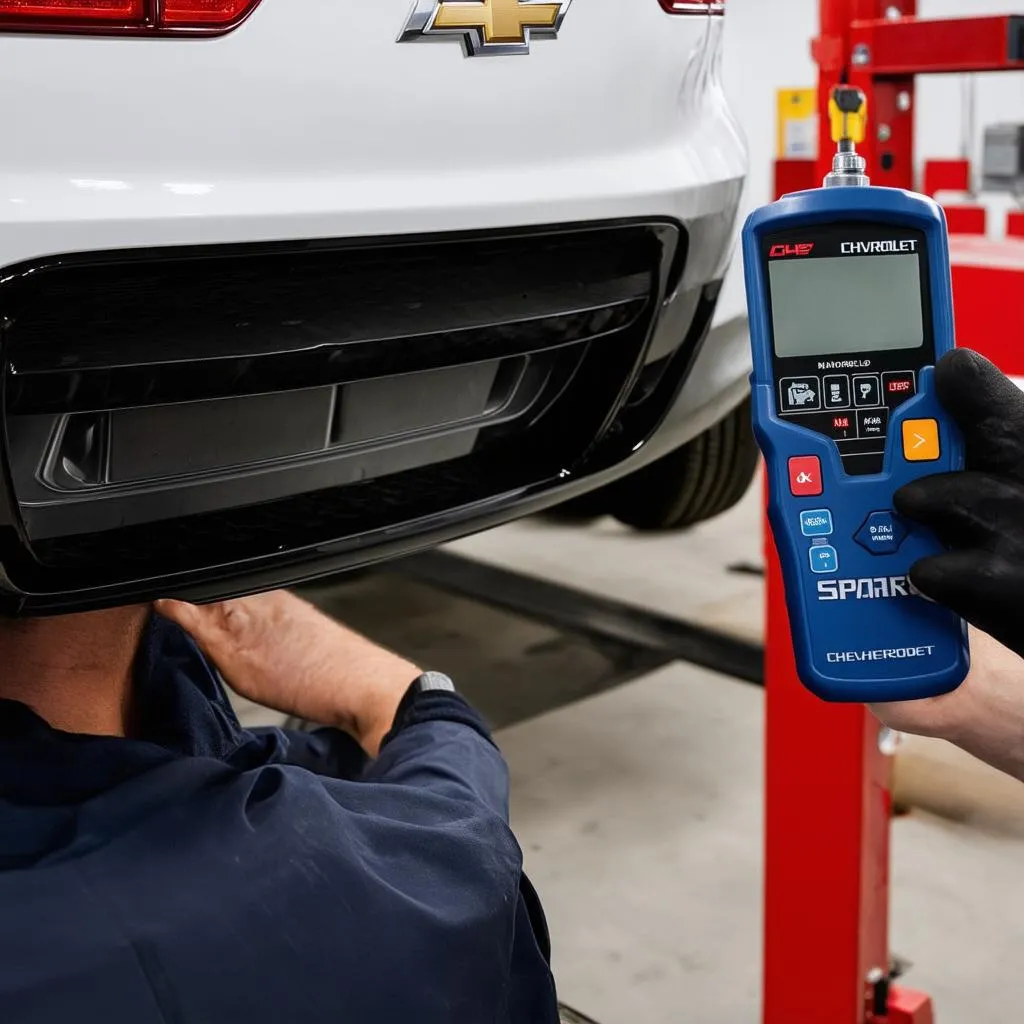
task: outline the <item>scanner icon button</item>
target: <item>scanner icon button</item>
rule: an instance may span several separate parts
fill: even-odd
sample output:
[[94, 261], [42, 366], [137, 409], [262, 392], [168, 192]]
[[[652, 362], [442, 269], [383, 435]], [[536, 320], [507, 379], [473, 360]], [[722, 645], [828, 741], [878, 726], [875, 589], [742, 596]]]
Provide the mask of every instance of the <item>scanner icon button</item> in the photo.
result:
[[791, 413], [818, 410], [822, 408], [819, 377], [815, 376], [803, 377], [784, 378], [780, 381], [781, 413]]
[[848, 375], [832, 375], [823, 377], [823, 398], [825, 408], [830, 409], [848, 408], [850, 404], [850, 381]]
[[832, 515], [830, 509], [817, 509], [813, 510], [800, 511], [800, 525], [803, 536], [808, 537], [826, 537], [832, 535], [834, 529]]
[[867, 407], [878, 406], [882, 404], [878, 374], [853, 375], [852, 380], [854, 403], [857, 407]]
[[838, 558], [836, 550], [833, 546], [826, 544], [814, 544], [809, 551], [810, 566], [813, 573], [820, 574], [838, 572]]

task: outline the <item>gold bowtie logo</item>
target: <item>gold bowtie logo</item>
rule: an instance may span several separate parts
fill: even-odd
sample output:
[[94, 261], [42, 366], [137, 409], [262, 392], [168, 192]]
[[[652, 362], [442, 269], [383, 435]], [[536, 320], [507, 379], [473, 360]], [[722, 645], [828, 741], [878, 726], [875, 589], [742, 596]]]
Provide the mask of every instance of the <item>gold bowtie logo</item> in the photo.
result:
[[467, 56], [486, 54], [528, 53], [532, 36], [538, 34], [556, 35], [572, 0], [457, 0], [416, 0], [415, 6], [399, 38], [399, 42], [434, 36], [456, 36], [462, 39]]

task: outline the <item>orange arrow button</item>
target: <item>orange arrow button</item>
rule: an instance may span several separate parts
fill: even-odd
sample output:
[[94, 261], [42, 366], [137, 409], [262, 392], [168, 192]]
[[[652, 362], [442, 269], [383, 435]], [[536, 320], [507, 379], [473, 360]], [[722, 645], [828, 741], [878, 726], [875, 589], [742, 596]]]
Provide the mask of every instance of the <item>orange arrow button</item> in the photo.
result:
[[937, 421], [933, 419], [913, 419], [902, 422], [902, 436], [904, 457], [909, 461], [934, 461], [940, 458], [941, 452], [938, 425]]

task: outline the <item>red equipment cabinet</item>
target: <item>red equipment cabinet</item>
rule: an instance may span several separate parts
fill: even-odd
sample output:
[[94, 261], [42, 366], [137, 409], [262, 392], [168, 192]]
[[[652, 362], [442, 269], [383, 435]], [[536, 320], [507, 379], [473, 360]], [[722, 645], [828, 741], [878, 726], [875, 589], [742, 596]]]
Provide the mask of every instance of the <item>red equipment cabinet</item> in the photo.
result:
[[954, 192], [967, 193], [971, 191], [970, 168], [970, 161], [962, 158], [942, 160], [933, 159], [925, 161], [921, 191], [925, 195], [933, 197], [940, 192]]
[[957, 340], [958, 344], [981, 352], [998, 364], [1004, 372], [1014, 376], [1024, 376], [1024, 348], [1020, 340], [1021, 299], [1024, 294], [1024, 238], [991, 239], [963, 236], [951, 238], [950, 242]]
[[[778, 558], [766, 527], [767, 554], [765, 919], [763, 1024], [933, 1024], [932, 1001], [923, 993], [890, 985], [888, 902], [892, 758], [881, 749], [882, 729], [866, 708], [825, 704], [808, 693], [797, 680]], [[868, 98], [868, 136], [861, 148], [874, 184], [913, 189], [915, 76], [920, 74], [1024, 69], [1024, 17], [990, 17], [929, 21], [916, 19], [916, 0], [819, 0], [821, 33], [811, 47], [819, 69], [819, 109], [826, 112], [832, 88], [843, 80], [862, 89]], [[1001, 289], [1003, 304], [1020, 291], [1020, 276], [1014, 290], [966, 255], [954, 256], [954, 288], [959, 318], [975, 315]], [[961, 340], [991, 355], [1012, 373], [1017, 368], [1000, 359], [998, 337], [960, 327]], [[830, 169], [833, 150], [828, 117], [822, 115], [818, 162], [812, 182], [818, 185]], [[777, 176], [784, 192], [807, 171], [779, 165]], [[1009, 242], [1012, 265], [1018, 258], [1024, 274], [1024, 243]]]

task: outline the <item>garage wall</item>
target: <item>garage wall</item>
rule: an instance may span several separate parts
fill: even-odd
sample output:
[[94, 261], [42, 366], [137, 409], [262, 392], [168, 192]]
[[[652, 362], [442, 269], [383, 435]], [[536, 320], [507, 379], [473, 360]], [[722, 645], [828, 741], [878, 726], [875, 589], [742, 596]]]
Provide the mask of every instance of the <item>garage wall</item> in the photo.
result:
[[[772, 199], [772, 162], [775, 156], [775, 95], [779, 88], [814, 86], [817, 70], [809, 54], [810, 40], [817, 30], [818, 0], [728, 0], [724, 69], [725, 87], [749, 141], [750, 167], [742, 214]], [[917, 157], [958, 157], [961, 147], [962, 78], [954, 76], [930, 76], [919, 79]], [[971, 157], [979, 161], [983, 126], [998, 121], [1024, 121], [1024, 73], [975, 75], [975, 128]], [[967, 9], [979, 15], [1020, 12], [1020, 0], [918, 0], [921, 17], [962, 17]], [[737, 252], [723, 295], [719, 319], [727, 319], [745, 311], [739, 256]], [[992, 210], [993, 235], [1001, 233], [1009, 197], [984, 195], [983, 200]]]

